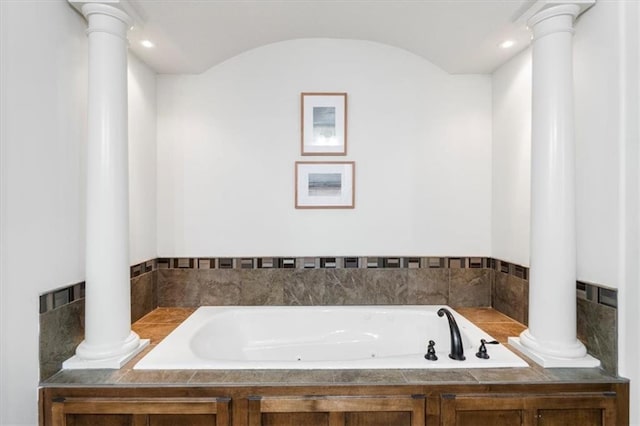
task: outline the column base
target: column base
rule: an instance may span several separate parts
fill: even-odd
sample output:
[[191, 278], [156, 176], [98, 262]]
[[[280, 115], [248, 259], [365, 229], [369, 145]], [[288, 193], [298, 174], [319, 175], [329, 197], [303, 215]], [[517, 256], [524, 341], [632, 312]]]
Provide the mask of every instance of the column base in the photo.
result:
[[579, 357], [568, 357], [554, 356], [542, 353], [524, 345], [519, 337], [509, 337], [508, 342], [512, 347], [526, 356], [536, 363], [544, 368], [594, 368], [600, 366], [600, 361], [592, 356], [587, 354]]
[[62, 368], [70, 370], [83, 369], [119, 369], [144, 349], [150, 343], [150, 339], [139, 339], [138, 345], [128, 352], [114, 357], [103, 359], [91, 359], [91, 360], [80, 358], [77, 354], [63, 362]]

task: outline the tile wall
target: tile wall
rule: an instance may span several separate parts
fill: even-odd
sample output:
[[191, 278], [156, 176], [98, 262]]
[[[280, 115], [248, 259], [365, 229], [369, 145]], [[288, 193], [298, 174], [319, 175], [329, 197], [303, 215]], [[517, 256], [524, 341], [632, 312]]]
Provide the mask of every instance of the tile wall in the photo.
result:
[[380, 304], [448, 304], [456, 306], [490, 306], [492, 275], [489, 258], [414, 258], [384, 257], [380, 258], [334, 257], [328, 258], [258, 258], [228, 259], [167, 259], [158, 259], [158, 306], [243, 305], [347, 305]]
[[[203, 305], [318, 305], [383, 304], [446, 304], [456, 307], [492, 307], [524, 324], [528, 323], [528, 268], [495, 259], [482, 257], [286, 257], [282, 258], [160, 258], [131, 266], [131, 314], [133, 323], [157, 307], [193, 307]], [[43, 380], [59, 370], [63, 361], [72, 356], [84, 333], [84, 283], [78, 283], [40, 295], [40, 375]], [[608, 372], [617, 373], [617, 292], [594, 284], [577, 283], [578, 305], [578, 337], [584, 341], [590, 353], [602, 360], [603, 366]]]

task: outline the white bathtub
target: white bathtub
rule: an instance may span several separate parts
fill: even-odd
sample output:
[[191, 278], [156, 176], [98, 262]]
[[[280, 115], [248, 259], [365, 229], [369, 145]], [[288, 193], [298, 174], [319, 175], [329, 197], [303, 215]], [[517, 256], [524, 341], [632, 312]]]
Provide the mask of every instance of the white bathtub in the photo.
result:
[[[490, 360], [475, 357], [481, 339], [492, 341], [491, 337], [449, 307], [455, 317], [461, 333], [466, 360], [458, 361], [450, 359], [450, 332], [446, 316], [438, 317], [436, 313], [441, 306], [347, 306], [279, 307], [202, 307], [198, 309], [137, 364], [134, 369], [394, 369], [492, 368], [499, 367], [525, 367], [529, 365], [502, 345], [487, 345]], [[434, 340], [438, 361], [429, 361], [424, 358], [429, 340]]]

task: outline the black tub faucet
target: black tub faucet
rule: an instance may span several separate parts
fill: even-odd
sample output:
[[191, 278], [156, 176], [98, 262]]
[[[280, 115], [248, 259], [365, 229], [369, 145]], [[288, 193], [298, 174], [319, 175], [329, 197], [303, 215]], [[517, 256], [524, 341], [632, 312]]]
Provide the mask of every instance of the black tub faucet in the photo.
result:
[[437, 312], [438, 316], [442, 318], [446, 313], [448, 321], [450, 333], [451, 347], [451, 352], [448, 356], [452, 359], [461, 361], [465, 360], [463, 345], [461, 336], [460, 331], [453, 315], [448, 309], [444, 308], [440, 308]]

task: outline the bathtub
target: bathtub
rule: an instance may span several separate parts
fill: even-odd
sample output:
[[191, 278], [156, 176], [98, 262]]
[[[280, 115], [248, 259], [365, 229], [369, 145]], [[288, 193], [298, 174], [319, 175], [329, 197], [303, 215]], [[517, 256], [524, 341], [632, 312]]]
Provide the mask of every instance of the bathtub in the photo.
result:
[[[487, 346], [490, 359], [481, 359], [475, 356], [482, 338], [489, 341], [494, 339], [449, 307], [460, 329], [466, 361], [450, 360], [450, 335], [447, 317], [437, 317], [437, 310], [444, 306], [344, 306], [262, 307], [200, 307], [194, 313], [135, 365], [133, 369], [146, 370], [169, 369], [426, 369], [525, 367], [529, 365], [501, 344]], [[438, 361], [429, 361], [424, 358], [429, 340], [434, 340]]]

